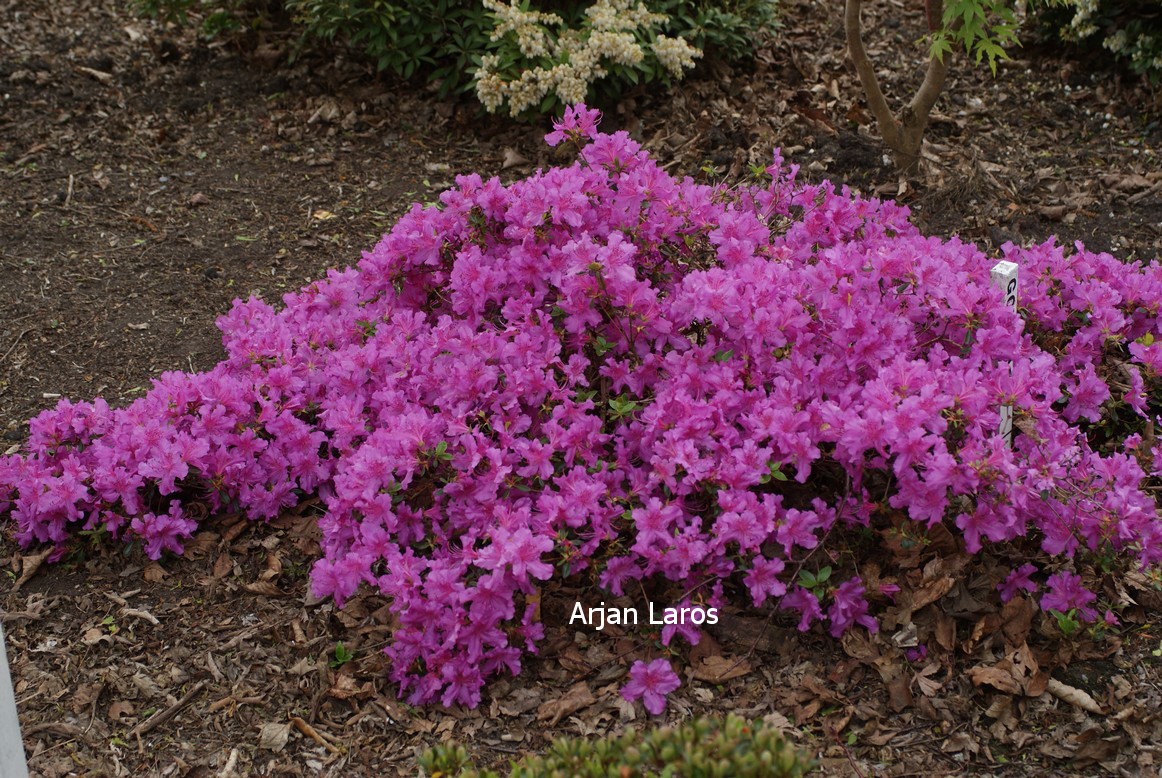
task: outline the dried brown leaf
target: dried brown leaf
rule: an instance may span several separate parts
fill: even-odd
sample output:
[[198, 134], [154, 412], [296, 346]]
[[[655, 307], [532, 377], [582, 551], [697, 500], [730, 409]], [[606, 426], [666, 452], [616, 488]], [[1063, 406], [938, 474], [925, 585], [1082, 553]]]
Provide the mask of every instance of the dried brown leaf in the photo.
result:
[[370, 697], [374, 692], [372, 682], [366, 681], [362, 684], [358, 684], [352, 676], [342, 673], [337, 676], [334, 683], [328, 690], [328, 695], [338, 699], [347, 699], [359, 697]]
[[1011, 694], [1021, 694], [1023, 690], [1020, 684], [1006, 668], [991, 666], [976, 666], [968, 670], [969, 677], [976, 686], [989, 685], [1001, 691]]
[[155, 561], [151, 561], [145, 567], [143, 571], [143, 577], [145, 581], [152, 583], [160, 583], [169, 574], [161, 564]]
[[21, 556], [22, 570], [20, 577], [15, 581], [10, 590], [12, 592], [16, 592], [36, 573], [54, 549], [50, 548], [40, 553]]
[[908, 680], [904, 675], [899, 675], [888, 682], [889, 698], [890, 704], [894, 712], [900, 712], [911, 706], [913, 702], [913, 697]]
[[716, 683], [720, 683], [749, 674], [752, 668], [745, 659], [736, 659], [725, 657], [721, 655], [705, 656], [698, 664], [694, 665], [692, 674], [695, 679]]
[[93, 646], [102, 642], [113, 643], [112, 639], [101, 627], [92, 627], [85, 632], [81, 639], [86, 645]]
[[256, 582], [243, 584], [242, 588], [248, 592], [255, 594], [274, 597], [281, 596], [285, 596], [286, 592], [282, 591], [273, 583], [269, 581], [258, 581]]
[[219, 541], [220, 537], [216, 532], [206, 530], [197, 533], [185, 544], [183, 555], [188, 558], [193, 559], [200, 559], [210, 553]]
[[1065, 684], [1050, 677], [1045, 685], [1047, 692], [1072, 705], [1095, 715], [1102, 715], [1103, 711], [1100, 705], [1085, 691]]
[[291, 728], [291, 723], [273, 722], [263, 725], [260, 731], [258, 748], [269, 750], [277, 753], [284, 749], [288, 741]]
[[123, 715], [133, 716], [135, 712], [133, 705], [128, 701], [119, 700], [112, 703], [108, 710], [108, 718], [114, 722], [119, 722]]
[[938, 644], [947, 651], [951, 651], [955, 643], [955, 622], [952, 617], [942, 611], [938, 611], [935, 628], [935, 637]]
[[230, 574], [233, 569], [233, 561], [229, 551], [224, 551], [216, 558], [212, 571], [212, 577], [215, 579], [221, 579]]
[[561, 719], [597, 702], [586, 682], [579, 682], [572, 687], [562, 697], [548, 701], [539, 706], [537, 710], [537, 719], [541, 721], [548, 721], [549, 726], [556, 726]]

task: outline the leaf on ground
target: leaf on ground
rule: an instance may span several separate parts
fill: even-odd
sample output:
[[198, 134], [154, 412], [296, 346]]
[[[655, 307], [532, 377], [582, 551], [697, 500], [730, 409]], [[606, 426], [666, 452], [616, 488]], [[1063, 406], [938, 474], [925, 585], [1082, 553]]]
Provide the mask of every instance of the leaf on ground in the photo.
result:
[[519, 152], [510, 147], [506, 147], [503, 152], [503, 156], [502, 169], [507, 169], [530, 164], [529, 160]]
[[935, 628], [935, 635], [936, 641], [941, 647], [947, 651], [951, 651], [955, 643], [956, 635], [955, 620], [947, 614], [942, 612], [938, 612]]
[[1065, 684], [1050, 677], [1046, 685], [1046, 691], [1059, 699], [1095, 715], [1101, 715], [1103, 711], [1100, 705], [1085, 691]]
[[1018, 724], [1018, 719], [1013, 709], [1014, 705], [1014, 697], [1002, 695], [997, 695], [993, 700], [989, 707], [985, 710], [985, 715], [994, 719], [1008, 729], [1013, 730], [1017, 728]]
[[226, 577], [233, 569], [233, 561], [231, 556], [228, 551], [223, 551], [215, 561], [212, 572], [213, 579], [220, 579]]
[[284, 749], [288, 741], [291, 728], [291, 723], [271, 722], [263, 725], [260, 732], [258, 744], [258, 748], [269, 750], [277, 753]]
[[950, 591], [956, 582], [952, 577], [943, 577], [928, 583], [913, 593], [910, 605], [912, 612], [917, 611], [929, 604], [938, 600]]
[[335, 698], [344, 700], [359, 697], [370, 697], [374, 691], [371, 681], [365, 681], [362, 685], [358, 684], [352, 676], [342, 672], [335, 679], [334, 683], [328, 690], [328, 695]]
[[968, 669], [969, 677], [975, 686], [989, 685], [1003, 692], [1011, 694], [1022, 694], [1021, 686], [1007, 669], [994, 666], [978, 666]]
[[1027, 644], [1023, 643], [1020, 647], [1006, 656], [1006, 661], [1011, 663], [1013, 675], [1019, 682], [1024, 693], [1032, 697], [1038, 697], [1045, 692], [1049, 678], [1048, 674], [1040, 669], [1037, 661]]
[[939, 670], [939, 665], [932, 662], [915, 675], [915, 680], [923, 695], [927, 697], [933, 697], [943, 687], [943, 683], [935, 680], [932, 676], [936, 674]]
[[1025, 643], [1029, 633], [1032, 619], [1037, 609], [1032, 600], [1025, 597], [1015, 597], [1004, 605], [1001, 613], [1002, 623], [1002, 631], [1010, 645], [1020, 645]]
[[81, 639], [86, 645], [93, 646], [99, 643], [104, 642], [112, 643], [112, 637], [105, 633], [103, 629], [99, 627], [92, 627], [85, 632]]
[[952, 753], [967, 752], [973, 754], [978, 752], [980, 747], [976, 740], [966, 732], [959, 732], [954, 734], [946, 741], [941, 745], [941, 750], [947, 753]]
[[40, 553], [22, 556], [20, 557], [22, 565], [20, 577], [15, 582], [11, 588], [10, 592], [16, 592], [36, 573], [54, 549], [50, 548]]
[[126, 715], [131, 716], [135, 714], [134, 706], [129, 701], [118, 700], [111, 704], [108, 711], [108, 718], [114, 722], [119, 722], [122, 716]]
[[79, 714], [84, 711], [98, 699], [104, 688], [104, 682], [96, 682], [82, 685], [77, 689], [72, 698], [72, 709], [75, 714]]
[[852, 658], [864, 662], [872, 662], [880, 656], [879, 649], [867, 634], [860, 630], [848, 630], [841, 639], [842, 646], [846, 654]]
[[725, 657], [721, 655], [710, 655], [702, 658], [700, 662], [694, 665], [692, 675], [696, 679], [713, 683], [720, 683], [749, 674], [752, 668], [745, 659], [736, 659]]
[[196, 560], [205, 556], [214, 548], [220, 537], [218, 533], [211, 531], [203, 531], [195, 534], [193, 538], [185, 544], [183, 555], [188, 558]]
[[283, 567], [280, 555], [276, 552], [268, 552], [266, 562], [266, 567], [259, 577], [263, 581], [272, 581], [276, 579], [281, 575]]
[[514, 717], [526, 713], [540, 705], [541, 695], [534, 689], [530, 688], [518, 687], [503, 700], [499, 704], [499, 709], [504, 715]]
[[779, 730], [780, 732], [788, 734], [798, 734], [794, 724], [781, 712], [776, 711], [763, 716], [764, 723]]
[[1047, 674], [1039, 668], [1038, 664], [1027, 644], [1023, 644], [992, 666], [977, 666], [969, 669], [969, 676], [975, 685], [988, 685], [1010, 694], [1023, 694], [1028, 696], [1037, 697], [1044, 693], [1049, 679]]
[[539, 706], [537, 710], [537, 719], [541, 721], [548, 721], [549, 726], [556, 726], [561, 719], [578, 711], [594, 703], [596, 700], [588, 686], [585, 682], [579, 682], [572, 687], [560, 698], [548, 701]]
[[890, 704], [894, 712], [900, 712], [911, 706], [913, 702], [913, 696], [908, 678], [904, 675], [899, 675], [888, 682], [889, 698]]
[[145, 581], [152, 583], [159, 583], [169, 574], [161, 564], [155, 561], [151, 561], [145, 567], [143, 571], [143, 577]]

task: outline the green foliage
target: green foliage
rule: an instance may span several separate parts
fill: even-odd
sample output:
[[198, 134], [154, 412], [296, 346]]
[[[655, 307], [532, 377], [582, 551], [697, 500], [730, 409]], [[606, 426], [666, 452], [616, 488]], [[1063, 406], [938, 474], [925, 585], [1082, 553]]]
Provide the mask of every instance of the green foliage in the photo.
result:
[[441, 97], [468, 89], [481, 58], [491, 47], [490, 37], [493, 26], [491, 17], [479, 0], [285, 0], [306, 44], [316, 41], [347, 46], [375, 64], [378, 70], [406, 79], [422, 73], [429, 83], [438, 83]]
[[1078, 613], [1076, 608], [1068, 610], [1068, 613], [1064, 613], [1056, 609], [1051, 609], [1050, 612], [1055, 618], [1058, 626], [1062, 634], [1066, 637], [1070, 637], [1076, 633], [1081, 625], [1077, 617]]
[[[576, 778], [604, 778], [611, 775], [632, 778], [651, 776], [682, 776], [686, 778], [732, 777], [796, 778], [809, 772], [813, 765], [786, 742], [778, 731], [760, 722], [752, 723], [731, 714], [725, 720], [704, 718], [678, 725], [654, 728], [644, 734], [631, 730], [619, 736], [599, 739], [571, 738], [557, 740], [545, 755], [524, 758], [513, 764], [509, 773], [510, 778], [547, 778], [557, 776]], [[477, 769], [462, 745], [450, 744], [427, 751], [420, 760], [421, 766], [430, 778], [500, 778], [495, 771]]]
[[1085, 48], [1104, 50], [1156, 84], [1162, 81], [1162, 4], [1155, 0], [1064, 0], [1044, 9], [1039, 16], [1043, 33], [1053, 40], [1074, 43]]
[[787, 475], [781, 471], [780, 464], [773, 462], [768, 462], [768, 473], [760, 477], [759, 484], [765, 484], [771, 481], [788, 481]]
[[180, 26], [191, 24], [191, 16], [199, 21], [201, 34], [207, 38], [213, 38], [255, 27], [271, 13], [272, 9], [265, 0], [132, 0], [138, 14]]
[[933, 54], [941, 56], [955, 45], [962, 45], [966, 52], [978, 62], [987, 59], [990, 69], [995, 73], [997, 60], [1007, 58], [1005, 47], [1017, 43], [1017, 23], [1013, 0], [945, 0], [941, 29], [933, 33], [931, 45]]
[[340, 640], [335, 646], [333, 658], [330, 660], [329, 664], [332, 669], [337, 669], [353, 659], [355, 654], [348, 649]]
[[666, 32], [684, 37], [694, 46], [729, 61], [746, 60], [754, 55], [755, 32], [777, 29], [777, 0], [652, 0], [647, 3], [651, 10], [666, 14], [671, 19]]
[[832, 566], [825, 566], [819, 570], [814, 574], [806, 570], [800, 571], [799, 577], [797, 583], [802, 587], [812, 592], [821, 601], [827, 594], [829, 590], [827, 584], [830, 579], [832, 572]]
[[[977, 62], [986, 61], [995, 75], [998, 60], [1008, 59], [1007, 48], [1019, 44], [1018, 33], [1021, 22], [1017, 11], [1024, 6], [1051, 9], [1070, 3], [1085, 2], [1090, 0], [1029, 0], [1025, 4], [1014, 0], [944, 0], [942, 14], [938, 24], [930, 20], [935, 25], [928, 37], [931, 55], [939, 59], [959, 46]], [[937, 0], [926, 0], [927, 5]]]
[[[206, 37], [253, 28], [274, 17], [289, 18], [297, 35], [298, 52], [317, 46], [342, 46], [375, 64], [378, 71], [435, 85], [441, 98], [474, 90], [483, 60], [489, 57], [490, 71], [507, 81], [520, 78], [526, 70], [552, 67], [568, 55], [532, 57], [523, 52], [511, 32], [493, 37], [501, 20], [479, 0], [131, 0], [139, 13], [177, 25], [198, 24]], [[671, 76], [650, 48], [660, 33], [687, 41], [691, 46], [730, 61], [751, 58], [759, 31], [774, 28], [777, 0], [643, 0], [647, 10], [668, 17], [658, 28], [642, 28], [635, 34], [647, 57], [635, 65], [608, 63], [597, 91], [583, 97], [616, 97], [637, 86], [653, 83], [670, 84]], [[563, 21], [562, 36], [584, 35], [589, 19], [585, 12], [595, 0], [520, 0], [520, 9], [556, 14]], [[563, 102], [558, 94], [548, 93], [528, 110], [519, 105], [521, 115], [558, 112]]]

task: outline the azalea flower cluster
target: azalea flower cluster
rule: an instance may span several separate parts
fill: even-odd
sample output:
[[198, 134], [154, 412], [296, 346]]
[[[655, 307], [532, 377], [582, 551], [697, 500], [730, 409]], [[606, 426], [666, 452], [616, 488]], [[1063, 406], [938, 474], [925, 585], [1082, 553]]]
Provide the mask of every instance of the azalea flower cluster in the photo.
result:
[[[856, 625], [874, 629], [863, 583], [858, 578], [809, 591], [792, 581], [832, 529], [904, 516], [919, 524], [956, 527], [967, 549], [1026, 537], [1063, 561], [1081, 550], [1122, 551], [1150, 566], [1162, 559], [1162, 522], [1142, 483], [1149, 476], [1141, 440], [1098, 450], [1086, 436], [1112, 411], [1142, 420], [1156, 412], [1162, 357], [1162, 266], [1125, 266], [1110, 256], [1048, 245], [1003, 250], [1022, 269], [1021, 317], [1009, 310], [988, 278], [992, 261], [970, 244], [921, 236], [902, 207], [823, 184], [803, 185], [776, 154], [769, 186], [708, 186], [670, 176], [625, 133], [599, 134], [596, 113], [578, 105], [556, 125], [549, 141], [579, 148], [579, 160], [508, 185], [467, 174], [432, 207], [414, 206], [361, 262], [286, 296], [280, 309], [256, 298], [240, 301], [219, 321], [228, 358], [206, 373], [165, 373], [145, 396], [120, 410], [95, 402], [63, 403], [33, 419], [25, 449], [0, 461], [0, 515], [10, 514], [20, 542], [66, 545], [79, 530], [101, 530], [143, 544], [150, 557], [179, 552], [208, 510], [243, 510], [260, 521], [314, 493], [322, 496], [322, 557], [313, 568], [313, 590], [341, 605], [363, 586], [387, 598], [398, 624], [387, 650], [393, 679], [411, 702], [476, 705], [487, 677], [516, 672], [543, 635], [538, 606], [545, 580], [583, 574], [614, 597], [656, 584], [689, 593], [680, 605], [724, 603], [730, 596], [795, 612], [802, 630], [822, 621], [836, 635]], [[658, 663], [636, 670], [626, 694], [656, 708], [675, 680]], [[1070, 578], [1059, 578], [1045, 607], [1086, 607], [1090, 600]], [[1011, 448], [998, 433], [1001, 405], [1012, 405], [1018, 432]], [[698, 641], [697, 627], [668, 624], [662, 640]], [[1004, 591], [1027, 590], [1028, 571]]]

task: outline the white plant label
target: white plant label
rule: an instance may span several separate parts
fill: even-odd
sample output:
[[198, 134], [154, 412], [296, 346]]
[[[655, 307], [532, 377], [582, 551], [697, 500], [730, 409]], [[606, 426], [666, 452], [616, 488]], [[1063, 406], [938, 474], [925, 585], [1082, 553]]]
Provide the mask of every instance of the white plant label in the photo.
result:
[[3, 632], [0, 628], [0, 776], [7, 778], [27, 778], [28, 774], [12, 684], [5, 650]]
[[[1018, 283], [1018, 264], [1002, 260], [991, 269], [990, 276], [992, 284], [1000, 290], [1004, 304], [1016, 313], [1017, 307]], [[1004, 404], [1000, 409], [1000, 420], [999, 433], [1004, 439], [1007, 445], [1011, 447], [1013, 436], [1013, 406]]]

